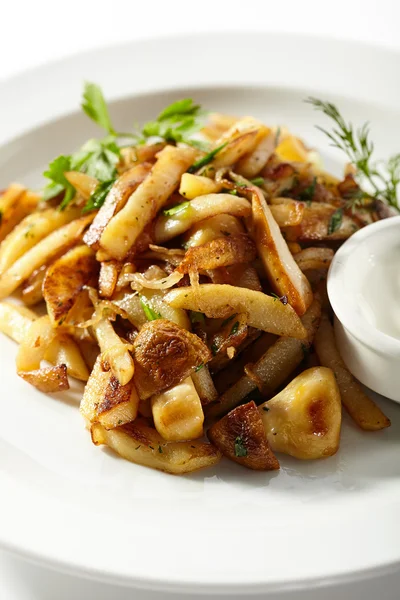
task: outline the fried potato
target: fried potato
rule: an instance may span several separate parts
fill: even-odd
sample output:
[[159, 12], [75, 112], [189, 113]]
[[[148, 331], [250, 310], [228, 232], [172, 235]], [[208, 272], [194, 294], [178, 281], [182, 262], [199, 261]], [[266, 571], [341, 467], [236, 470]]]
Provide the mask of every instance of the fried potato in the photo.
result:
[[147, 322], [147, 318], [143, 310], [141, 300], [138, 294], [131, 291], [127, 293], [121, 292], [111, 300], [115, 305], [124, 311], [126, 317], [138, 330]]
[[251, 211], [251, 207], [249, 203], [246, 199], [228, 194], [220, 193], [201, 196], [189, 202], [182, 210], [171, 216], [165, 215], [160, 215], [155, 222], [154, 235], [155, 242], [158, 244], [169, 240], [178, 235], [182, 234], [198, 222], [213, 216], [224, 213], [240, 217], [246, 217], [250, 215]]
[[239, 234], [244, 232], [244, 228], [241, 222], [238, 218], [228, 214], [218, 214], [197, 223], [189, 230], [184, 238], [184, 247], [188, 248], [200, 246], [209, 242], [222, 236], [228, 237], [232, 235]]
[[106, 198], [104, 203], [96, 215], [92, 224], [84, 236], [84, 242], [98, 251], [100, 246], [99, 241], [104, 230], [111, 219], [115, 215], [125, 206], [129, 198], [141, 183], [145, 180], [151, 169], [151, 164], [138, 164], [122, 174], [116, 181]]
[[288, 202], [276, 204], [271, 204], [270, 207], [271, 212], [275, 220], [279, 227], [294, 226], [300, 224], [303, 218], [304, 208], [304, 204], [294, 201], [290, 201]]
[[99, 295], [106, 298], [111, 298], [115, 290], [121, 268], [121, 264], [116, 261], [105, 261], [100, 263], [100, 269], [98, 285], [99, 289]]
[[278, 460], [273, 453], [267, 441], [266, 435], [260, 414], [254, 402], [252, 401], [233, 410], [215, 424], [207, 431], [207, 435], [210, 440], [222, 453], [230, 459], [250, 469], [257, 470], [274, 470], [279, 469], [280, 465]]
[[218, 193], [221, 189], [223, 185], [210, 178], [188, 173], [184, 173], [181, 178], [179, 193], [188, 200], [191, 200], [199, 196], [214, 193]]
[[315, 337], [315, 349], [321, 364], [333, 370], [340, 392], [342, 402], [349, 414], [361, 429], [375, 431], [391, 426], [391, 422], [371, 398], [364, 393], [360, 385], [349, 372], [344, 363], [336, 347], [333, 329], [327, 315], [323, 313], [321, 322]]
[[134, 365], [132, 357], [126, 344], [120, 338], [114, 330], [113, 326], [109, 319], [105, 318], [101, 318], [100, 320], [93, 324], [92, 328], [101, 350], [102, 356], [102, 360], [106, 362], [110, 365], [111, 372], [120, 384], [122, 386], [126, 385], [132, 378], [134, 373]]
[[173, 474], [181, 474], [190, 473], [217, 464], [221, 458], [221, 453], [210, 444], [202, 442], [167, 442], [153, 429], [146, 425], [144, 421], [137, 419], [132, 423], [107, 431], [98, 423], [94, 424], [91, 429], [92, 440], [95, 445], [106, 444], [122, 457], [134, 463]]
[[279, 338], [251, 368], [247, 370], [247, 374], [242, 375], [239, 380], [222, 395], [215, 404], [206, 408], [206, 416], [209, 421], [222, 416], [242, 402], [245, 397], [260, 386], [262, 394], [271, 395], [281, 385], [285, 382], [294, 370], [302, 361], [311, 345], [318, 326], [321, 312], [321, 306], [318, 298], [314, 298], [313, 302], [301, 320], [307, 332], [307, 337], [302, 340], [286, 337]]
[[201, 284], [195, 289], [191, 287], [183, 287], [172, 290], [166, 294], [164, 301], [172, 307], [202, 312], [209, 318], [227, 318], [233, 314], [242, 313], [246, 314], [249, 326], [280, 335], [302, 338], [307, 334], [298, 316], [289, 304], [285, 305], [277, 299], [257, 291], [228, 285], [208, 284]]
[[49, 316], [46, 315], [37, 319], [33, 320], [22, 341], [19, 347], [16, 359], [17, 372], [28, 371], [33, 371], [39, 369], [41, 362], [44, 358], [46, 351], [56, 336], [56, 331], [52, 326]]
[[200, 399], [203, 406], [215, 401], [218, 397], [218, 393], [215, 387], [213, 380], [211, 376], [207, 365], [203, 365], [202, 367], [196, 370], [192, 374], [192, 380]]
[[165, 141], [161, 141], [151, 144], [140, 145], [136, 147], [125, 147], [120, 149], [121, 159], [117, 167], [119, 173], [123, 173], [127, 170], [135, 166], [137, 166], [143, 163], [148, 163], [153, 164], [156, 159], [157, 154], [167, 145]]
[[47, 349], [44, 355], [45, 360], [56, 366], [65, 365], [69, 375], [81, 381], [87, 381], [89, 377], [89, 372], [83, 357], [77, 344], [71, 337], [63, 333], [58, 333]]
[[335, 454], [339, 447], [341, 423], [341, 405], [339, 389], [332, 371], [324, 367], [315, 367], [305, 371], [298, 376], [283, 390], [276, 396], [259, 407], [260, 412], [269, 444], [274, 451], [285, 453], [300, 459], [320, 459]]
[[40, 198], [39, 195], [27, 190], [22, 186], [18, 184], [11, 184], [0, 198], [0, 241], [1, 243], [17, 224], [35, 209]]
[[89, 200], [90, 195], [94, 192], [99, 182], [96, 178], [90, 176], [85, 173], [82, 173], [78, 171], [71, 171], [63, 173], [67, 180], [76, 190], [81, 197], [85, 200]]
[[226, 284], [251, 289], [257, 291], [262, 291], [262, 287], [256, 269], [248, 264], [240, 264], [236, 265], [233, 265], [229, 267], [210, 270], [207, 273], [213, 283], [218, 284]]
[[111, 370], [107, 371], [103, 369], [103, 361], [101, 355], [97, 359], [90, 376], [83, 395], [80, 406], [80, 411], [89, 427], [94, 423], [100, 423], [106, 430], [111, 429], [130, 422], [136, 418], [138, 410], [139, 398], [132, 378], [127, 384], [123, 385], [116, 379]]
[[190, 376], [177, 385], [165, 391], [158, 395], [152, 397], [151, 402], [153, 420], [156, 429], [163, 439], [170, 441], [183, 441], [192, 440], [201, 437], [203, 433], [203, 429], [204, 415], [200, 398]]
[[141, 399], [143, 400], [176, 385], [193, 373], [196, 368], [208, 362], [211, 358], [211, 353], [205, 344], [195, 335], [185, 330], [174, 323], [165, 319], [158, 319], [146, 323], [140, 331], [134, 342], [135, 382]]
[[158, 155], [158, 159], [150, 173], [129, 198], [125, 206], [109, 221], [100, 237], [100, 246], [113, 258], [121, 260], [126, 256], [146, 226], [163, 206], [171, 194], [178, 187], [181, 176], [193, 162], [197, 152], [192, 148], [166, 146]]
[[355, 220], [344, 214], [341, 219], [339, 227], [332, 233], [328, 233], [331, 219], [338, 207], [329, 204], [317, 202], [313, 202], [305, 206], [301, 223], [297, 226], [285, 228], [284, 230], [287, 241], [302, 241], [306, 242], [319, 241], [343, 240], [348, 238], [360, 228], [356, 224]]
[[26, 306], [33, 306], [43, 301], [43, 284], [46, 274], [49, 265], [43, 265], [36, 270], [35, 270], [25, 282], [22, 286], [21, 295], [22, 300]]
[[304, 249], [295, 254], [294, 258], [299, 267], [303, 272], [312, 269], [323, 269], [327, 270], [329, 267], [334, 255], [334, 251], [330, 248], [310, 247], [305, 249]]
[[[259, 139], [259, 128], [258, 128], [245, 132], [230, 140], [225, 147], [219, 151], [211, 163], [207, 167], [207, 171], [211, 168], [217, 169], [235, 164], [235, 163], [254, 149]], [[218, 141], [215, 145], [217, 147], [220, 145]]]
[[164, 301], [165, 296], [165, 292], [161, 291], [146, 289], [142, 289], [140, 293], [141, 298], [147, 305], [164, 319], [167, 319], [175, 323], [180, 327], [189, 331], [191, 330], [191, 323], [186, 311], [180, 308], [174, 308]]
[[61, 325], [65, 322], [78, 297], [84, 286], [97, 277], [98, 269], [98, 264], [95, 258], [94, 252], [88, 247], [84, 245], [80, 245], [70, 250], [64, 255], [53, 263], [47, 270], [43, 283], [43, 294], [46, 304], [48, 313], [54, 327]]
[[0, 277], [0, 298], [4, 298], [14, 292], [20, 284], [24, 282], [33, 272], [44, 264], [48, 263], [51, 259], [59, 254], [62, 250], [66, 250], [72, 246], [80, 237], [87, 226], [94, 218], [94, 214], [90, 214], [73, 221], [54, 231], [39, 242], [22, 256], [6, 271]]
[[259, 137], [259, 141], [257, 141], [256, 145], [252, 152], [240, 159], [235, 167], [235, 171], [248, 179], [254, 178], [261, 171], [268, 161], [274, 151], [276, 143], [276, 133], [267, 127], [263, 127], [260, 132]]
[[53, 393], [68, 390], [69, 388], [69, 384], [67, 376], [67, 369], [66, 365], [58, 365], [60, 366], [49, 367], [45, 367], [35, 370], [26, 372], [18, 371], [18, 375], [24, 380], [32, 385], [42, 392], [47, 393]]
[[182, 275], [191, 271], [200, 271], [229, 266], [235, 264], [247, 263], [253, 261], [256, 257], [256, 249], [254, 244], [250, 238], [245, 234], [235, 234], [228, 237], [220, 237], [210, 241], [201, 246], [189, 248], [177, 269]]
[[22, 343], [32, 323], [37, 317], [35, 313], [27, 308], [19, 305], [2, 302], [0, 304], [0, 331], [18, 343]]
[[271, 213], [270, 208], [266, 203], [262, 193], [254, 188], [252, 207], [252, 233], [265, 269], [274, 291], [280, 296], [286, 295], [289, 303], [299, 315], [303, 315], [312, 302], [312, 292], [308, 281], [297, 265], [290, 252], [279, 228]]
[[25, 217], [8, 235], [3, 241], [0, 246], [0, 274], [4, 273], [18, 259], [22, 256], [42, 239], [60, 227], [79, 217], [80, 213], [79, 209], [74, 208], [62, 211], [52, 208], [39, 212], [35, 212]]

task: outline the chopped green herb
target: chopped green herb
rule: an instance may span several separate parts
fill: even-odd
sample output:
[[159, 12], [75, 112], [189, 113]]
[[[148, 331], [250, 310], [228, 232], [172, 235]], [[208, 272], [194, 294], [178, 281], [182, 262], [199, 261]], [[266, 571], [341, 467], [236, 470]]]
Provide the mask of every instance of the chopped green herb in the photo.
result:
[[189, 314], [191, 323], [194, 324], [198, 323], [203, 324], [205, 323], [205, 316], [203, 313], [195, 311], [190, 311], [190, 313]]
[[83, 100], [81, 106], [84, 111], [93, 121], [112, 135], [117, 135], [112, 125], [105, 99], [101, 89], [97, 84], [86, 82], [84, 86]]
[[198, 160], [189, 167], [188, 172], [189, 173], [194, 173], [194, 172], [210, 163], [219, 152], [226, 146], [228, 142], [226, 142], [214, 149], [207, 154], [202, 158]]
[[117, 425], [121, 425], [123, 423], [122, 419], [119, 419], [117, 423]]
[[231, 321], [233, 320], [236, 315], [237, 314], [234, 314], [228, 317], [223, 321], [222, 320], [221, 327], [223, 327]]
[[274, 299], [275, 300], [279, 300], [283, 305], [287, 305], [288, 303], [288, 299], [286, 295], [281, 296], [281, 297], [274, 293], [271, 293], [271, 295]]
[[149, 448], [153, 450], [154, 450], [154, 447], [150, 445], [149, 444]]
[[237, 190], [235, 189], [231, 190], [228, 193], [232, 195], [237, 196], [238, 194]]
[[140, 445], [136, 447], [135, 450], [137, 450], [142, 446]]
[[239, 323], [240, 322], [236, 321], [233, 326], [230, 332], [230, 335], [234, 335], [238, 332], [239, 328]]
[[269, 408], [265, 406], [263, 406], [262, 409], [263, 411], [268, 412], [269, 410]]
[[311, 204], [313, 198], [315, 194], [317, 179], [318, 178], [314, 177], [312, 183], [303, 190], [299, 195], [299, 200], [306, 202], [308, 205]]
[[112, 180], [99, 183], [95, 189], [91, 194], [89, 199], [83, 209], [84, 213], [92, 210], [99, 209], [103, 204], [115, 181], [113, 178]]
[[247, 449], [244, 444], [243, 439], [239, 436], [235, 438], [234, 447], [234, 452], [236, 457], [244, 457], [248, 455]]
[[263, 177], [257, 177], [250, 180], [253, 185], [259, 186], [263, 185], [265, 181]]
[[197, 367], [196, 365], [195, 371], [196, 373], [201, 370], [204, 366], [204, 363], [200, 363]]
[[187, 210], [190, 206], [190, 202], [189, 201], [185, 201], [185, 202], [179, 204], [172, 207], [168, 209], [163, 210], [163, 215], [168, 216], [172, 216]]
[[216, 342], [213, 342], [211, 346], [211, 351], [214, 357], [218, 352], [219, 346]]
[[167, 141], [182, 142], [204, 149], [207, 146], [202, 142], [192, 139], [193, 135], [199, 132], [203, 125], [206, 114], [199, 105], [194, 104], [192, 99], [184, 99], [173, 103], [164, 109], [159, 115], [155, 121], [149, 121], [143, 126], [142, 133], [144, 138], [153, 136], [162, 138]]
[[162, 318], [160, 313], [156, 311], [148, 304], [148, 300], [143, 296], [140, 297], [140, 302], [146, 317], [149, 321], [156, 320]]
[[332, 235], [335, 231], [339, 229], [342, 223], [343, 215], [343, 208], [338, 208], [332, 215], [329, 221], [328, 226], [328, 235]]
[[51, 183], [46, 186], [43, 192], [43, 199], [47, 201], [57, 196], [62, 192], [65, 191], [64, 199], [61, 206], [63, 207], [68, 205], [75, 195], [75, 189], [67, 180], [64, 175], [65, 172], [72, 170], [71, 165], [71, 157], [62, 155], [52, 161], [49, 165], [47, 170], [42, 174], [47, 178], [51, 180]]
[[158, 446], [158, 451], [159, 453], [163, 453], [163, 451], [161, 445]]

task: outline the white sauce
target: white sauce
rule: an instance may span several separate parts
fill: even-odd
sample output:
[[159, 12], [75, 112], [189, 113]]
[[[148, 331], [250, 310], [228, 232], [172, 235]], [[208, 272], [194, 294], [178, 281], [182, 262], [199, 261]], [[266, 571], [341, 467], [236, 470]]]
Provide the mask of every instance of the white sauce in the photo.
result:
[[400, 244], [391, 248], [389, 253], [385, 253], [384, 257], [380, 257], [379, 261], [371, 260], [371, 267], [368, 271], [368, 275], [364, 281], [359, 299], [360, 305], [360, 309], [367, 321], [373, 325], [382, 332], [394, 338], [400, 339]]

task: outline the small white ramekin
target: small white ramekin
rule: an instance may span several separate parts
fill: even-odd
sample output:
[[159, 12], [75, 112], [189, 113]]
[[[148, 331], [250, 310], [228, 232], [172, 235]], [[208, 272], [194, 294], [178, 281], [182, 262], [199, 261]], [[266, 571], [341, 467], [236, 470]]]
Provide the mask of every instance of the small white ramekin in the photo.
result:
[[[375, 269], [391, 258], [400, 247], [400, 216], [396, 216], [368, 225], [355, 234], [342, 245], [335, 255], [329, 270], [327, 283], [328, 295], [335, 314], [335, 334], [339, 351], [348, 368], [357, 379], [376, 392], [400, 403], [400, 340], [380, 331], [367, 317], [363, 309], [365, 296], [368, 292], [368, 279], [371, 275], [371, 268]], [[385, 310], [384, 290], [382, 290], [382, 301], [376, 310]], [[400, 298], [398, 298], [399, 308], [400, 312]]]

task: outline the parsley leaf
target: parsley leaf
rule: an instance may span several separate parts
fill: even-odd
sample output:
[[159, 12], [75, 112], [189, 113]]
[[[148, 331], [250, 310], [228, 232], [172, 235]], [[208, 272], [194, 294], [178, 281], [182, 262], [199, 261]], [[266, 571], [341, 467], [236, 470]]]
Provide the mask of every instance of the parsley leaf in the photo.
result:
[[154, 136], [163, 138], [167, 141], [182, 142], [203, 148], [203, 144], [192, 139], [193, 135], [199, 132], [203, 125], [205, 113], [199, 105], [194, 104], [192, 99], [187, 99], [179, 100], [168, 106], [160, 113], [155, 121], [150, 121], [145, 124], [142, 129], [142, 133], [145, 138]]
[[196, 373], [201, 370], [204, 366], [204, 363], [200, 363], [197, 367], [196, 365], [195, 371]]
[[265, 182], [264, 178], [262, 177], [257, 177], [250, 180], [252, 184], [253, 184], [257, 186], [263, 185]]
[[61, 204], [61, 208], [65, 208], [73, 198], [75, 195], [75, 189], [68, 181], [65, 177], [64, 173], [71, 170], [71, 157], [62, 155], [55, 159], [50, 163], [48, 169], [42, 174], [47, 178], [51, 180], [51, 183], [46, 186], [43, 193], [43, 199], [47, 201], [57, 196], [62, 192], [65, 191], [64, 199]]
[[343, 208], [338, 208], [332, 215], [328, 224], [328, 235], [332, 235], [335, 231], [339, 229], [342, 223], [343, 215]]
[[186, 201], [182, 203], [174, 206], [168, 209], [163, 210], [163, 215], [168, 216], [172, 216], [187, 210], [190, 205], [190, 201]]
[[188, 173], [193, 173], [204, 166], [210, 163], [219, 152], [226, 146], [228, 142], [226, 142], [211, 151], [202, 158], [201, 158], [191, 165], [188, 170]]
[[239, 329], [239, 323], [237, 320], [232, 327], [232, 328], [229, 335], [235, 335]]
[[304, 189], [303, 190], [299, 195], [299, 200], [306, 202], [307, 204], [311, 204], [311, 202], [315, 194], [317, 179], [318, 178], [314, 177], [312, 183]]
[[149, 321], [156, 320], [162, 318], [160, 313], [151, 308], [149, 304], [147, 299], [143, 296], [140, 297], [140, 302], [146, 317]]
[[190, 311], [190, 320], [192, 324], [200, 323], [201, 325], [205, 324], [205, 316], [203, 313], [195, 311]]
[[86, 82], [84, 86], [83, 100], [81, 106], [84, 111], [94, 122], [107, 131], [108, 134], [116, 135], [115, 129], [113, 128], [107, 106], [104, 96], [100, 87], [94, 83]]
[[83, 210], [84, 213], [88, 212], [92, 210], [99, 209], [103, 205], [105, 200], [115, 181], [115, 179], [110, 179], [112, 180], [102, 182], [98, 184], [94, 191], [92, 192], [88, 201], [84, 207]]
[[246, 457], [248, 453], [243, 440], [239, 435], [235, 440], [234, 445], [234, 452], [236, 457]]

